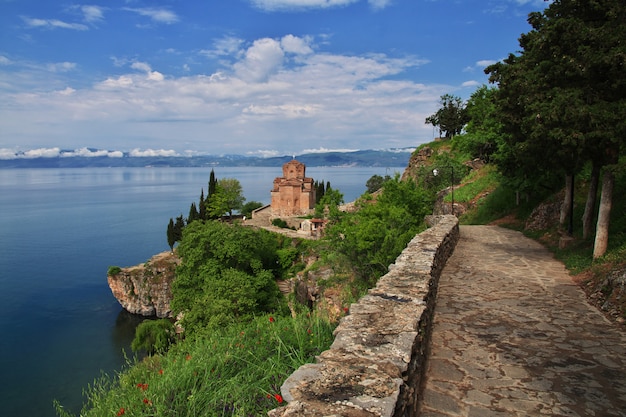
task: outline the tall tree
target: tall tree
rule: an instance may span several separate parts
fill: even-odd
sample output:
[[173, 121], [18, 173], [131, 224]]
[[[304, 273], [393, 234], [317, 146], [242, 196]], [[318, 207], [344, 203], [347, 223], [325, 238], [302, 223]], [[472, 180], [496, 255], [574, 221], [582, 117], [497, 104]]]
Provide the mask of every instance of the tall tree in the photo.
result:
[[208, 206], [208, 211], [210, 215], [220, 217], [227, 212], [232, 220], [233, 210], [239, 210], [242, 208], [245, 201], [241, 184], [237, 179], [231, 178], [226, 178], [218, 180], [214, 193], [210, 196], [210, 200]]
[[173, 252], [173, 248], [176, 242], [175, 229], [174, 219], [170, 218], [167, 229], [167, 241], [171, 251]]
[[[626, 40], [626, 3], [622, 0], [556, 0], [543, 12], [530, 13], [528, 20], [533, 29], [520, 37], [521, 53], [486, 69], [491, 81], [499, 84], [497, 101], [505, 128], [508, 148], [502, 154], [513, 169], [527, 174], [547, 169], [553, 174], [566, 175], [568, 187], [564, 207], [571, 201], [574, 177], [587, 161], [598, 167], [616, 165], [626, 134], [626, 119], [622, 116], [626, 110]], [[605, 168], [605, 182], [612, 190], [612, 184], [608, 184], [613, 176]], [[600, 204], [609, 203], [605, 198]], [[608, 230], [601, 236], [608, 236]]]
[[204, 196], [204, 191], [202, 188], [201, 193], [199, 200], [198, 211], [198, 215], [199, 219], [203, 220], [207, 220], [206, 204], [206, 200]]
[[440, 97], [441, 108], [434, 114], [426, 118], [425, 122], [439, 128], [440, 135], [444, 134], [447, 139], [451, 138], [460, 133], [463, 129], [468, 120], [465, 105], [460, 97], [454, 96], [450, 94], [446, 94]]

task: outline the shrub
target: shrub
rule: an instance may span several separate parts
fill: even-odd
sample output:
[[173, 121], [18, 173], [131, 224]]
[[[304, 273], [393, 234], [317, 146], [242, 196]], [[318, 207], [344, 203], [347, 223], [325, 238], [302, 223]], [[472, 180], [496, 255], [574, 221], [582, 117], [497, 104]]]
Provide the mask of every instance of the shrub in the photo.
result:
[[118, 266], [111, 266], [108, 268], [107, 275], [109, 276], [113, 276], [117, 275], [121, 272], [121, 268]]

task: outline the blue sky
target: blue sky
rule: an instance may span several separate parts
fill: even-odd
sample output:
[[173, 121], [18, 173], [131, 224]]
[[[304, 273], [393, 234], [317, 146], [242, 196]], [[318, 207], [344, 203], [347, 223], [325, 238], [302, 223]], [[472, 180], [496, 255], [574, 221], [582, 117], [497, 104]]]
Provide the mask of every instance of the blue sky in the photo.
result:
[[482, 68], [518, 50], [518, 37], [531, 29], [525, 20], [529, 12], [546, 8], [544, 0], [103, 0], [96, 1], [0, 0], [0, 157], [55, 155], [64, 150], [74, 150], [75, 154], [91, 155], [92, 149], [150, 154], [226, 154], [283, 155], [315, 150], [345, 150], [413, 147], [433, 139], [433, 127], [424, 123], [425, 118], [437, 110], [440, 96], [447, 93], [466, 98], [487, 80]]

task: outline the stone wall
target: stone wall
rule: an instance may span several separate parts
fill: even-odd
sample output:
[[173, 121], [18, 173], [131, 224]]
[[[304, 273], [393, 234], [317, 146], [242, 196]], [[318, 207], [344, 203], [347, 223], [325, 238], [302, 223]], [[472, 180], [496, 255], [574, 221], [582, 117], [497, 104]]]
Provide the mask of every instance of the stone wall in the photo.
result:
[[349, 314], [343, 318], [335, 331], [335, 339], [330, 349], [322, 353], [315, 363], [302, 366], [287, 379], [281, 388], [281, 393], [288, 405], [268, 412], [270, 417], [306, 416], [389, 417], [406, 417], [415, 416], [430, 335], [439, 275], [460, 237], [457, 217], [449, 216], [431, 216], [428, 220], [431, 227], [414, 238], [373, 289], [350, 308]]

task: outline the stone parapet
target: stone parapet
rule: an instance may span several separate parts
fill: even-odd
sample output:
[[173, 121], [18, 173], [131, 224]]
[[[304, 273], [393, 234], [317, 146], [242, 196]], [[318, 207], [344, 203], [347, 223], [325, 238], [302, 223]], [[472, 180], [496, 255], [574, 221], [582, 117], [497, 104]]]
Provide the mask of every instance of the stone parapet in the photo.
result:
[[351, 305], [349, 314], [343, 318], [335, 331], [335, 339], [330, 349], [322, 353], [315, 363], [302, 366], [291, 375], [281, 387], [281, 394], [289, 405], [269, 411], [269, 417], [307, 416], [394, 417], [406, 417], [415, 415], [431, 328], [439, 276], [459, 237], [458, 219], [454, 216], [430, 216], [427, 220], [431, 227], [413, 238], [385, 275], [379, 279], [378, 284], [356, 303]]

